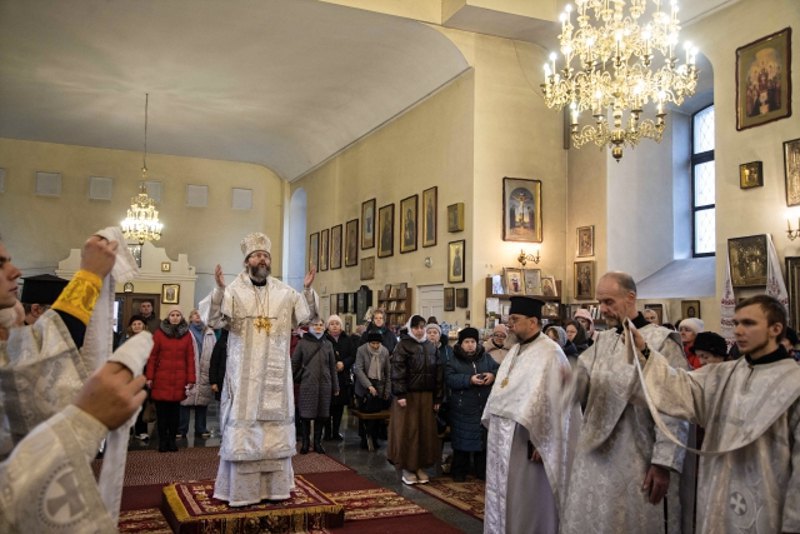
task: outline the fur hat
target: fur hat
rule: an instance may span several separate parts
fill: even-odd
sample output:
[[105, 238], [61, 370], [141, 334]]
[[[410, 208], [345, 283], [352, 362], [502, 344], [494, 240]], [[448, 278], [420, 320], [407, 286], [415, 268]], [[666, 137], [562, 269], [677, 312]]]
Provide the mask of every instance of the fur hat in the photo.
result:
[[701, 319], [695, 318], [686, 318], [680, 321], [680, 327], [685, 327], [690, 330], [696, 334], [704, 331], [704, 323]]
[[263, 251], [270, 255], [271, 245], [271, 240], [263, 233], [259, 232], [255, 232], [249, 234], [242, 239], [241, 246], [242, 253], [244, 254], [245, 260], [253, 253], [257, 251]]
[[458, 332], [458, 343], [460, 344], [466, 339], [471, 338], [478, 342], [480, 341], [480, 335], [477, 329], [471, 327], [467, 327]]
[[717, 333], [711, 332], [701, 332], [696, 335], [693, 347], [695, 351], [699, 350], [703, 350], [720, 357], [726, 357], [728, 348], [725, 339]]
[[383, 341], [383, 337], [381, 333], [379, 331], [375, 330], [370, 330], [366, 335], [366, 341], [369, 342], [377, 342], [381, 343]]

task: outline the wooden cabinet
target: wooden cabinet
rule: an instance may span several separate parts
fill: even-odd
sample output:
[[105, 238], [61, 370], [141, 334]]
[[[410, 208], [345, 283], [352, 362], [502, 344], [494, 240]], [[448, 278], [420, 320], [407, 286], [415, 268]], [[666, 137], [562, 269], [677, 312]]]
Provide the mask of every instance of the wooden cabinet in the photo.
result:
[[412, 293], [413, 295], [413, 290], [407, 287], [407, 283], [402, 283], [398, 284], [390, 284], [378, 292], [378, 307], [382, 309], [386, 312], [387, 324], [391, 326], [404, 325], [414, 313]]

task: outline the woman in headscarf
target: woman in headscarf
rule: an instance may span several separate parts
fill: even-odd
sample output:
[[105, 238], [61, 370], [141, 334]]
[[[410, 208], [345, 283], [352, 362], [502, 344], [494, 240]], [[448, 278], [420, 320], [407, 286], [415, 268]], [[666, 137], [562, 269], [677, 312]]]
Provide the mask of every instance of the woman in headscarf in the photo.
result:
[[159, 452], [177, 451], [176, 436], [178, 431], [180, 402], [186, 398], [187, 387], [194, 385], [196, 380], [194, 351], [192, 337], [189, 333], [189, 327], [179, 307], [175, 306], [170, 309], [168, 316], [160, 324], [153, 337], [154, 344], [146, 368], [147, 385], [151, 388], [151, 397], [156, 403], [157, 425], [159, 437]]
[[[366, 343], [359, 348], [356, 355], [356, 361], [353, 367], [353, 371], [355, 378], [355, 394], [357, 398], [364, 399], [367, 395], [382, 400], [384, 408], [389, 405], [390, 393], [390, 378], [391, 374], [390, 355], [381, 342], [382, 338], [380, 333], [373, 331], [366, 334]], [[358, 432], [361, 437], [361, 449], [368, 449], [370, 438], [374, 449], [379, 447], [380, 431], [384, 422], [380, 420], [367, 420], [362, 422]]]
[[426, 322], [422, 316], [414, 315], [407, 324], [407, 332], [403, 334], [391, 358], [392, 373], [391, 377], [392, 393], [395, 397], [391, 410], [387, 459], [402, 471], [402, 481], [407, 484], [426, 483], [430, 480], [425, 470], [433, 465], [440, 459], [441, 449], [435, 416], [441, 402], [443, 393], [443, 369], [438, 360], [436, 348], [427, 338], [425, 331]]
[[191, 412], [193, 408], [195, 413], [194, 429], [195, 437], [208, 438], [210, 434], [207, 428], [207, 407], [214, 398], [210, 382], [209, 374], [212, 354], [216, 340], [213, 329], [205, 325], [197, 309], [193, 309], [189, 316], [189, 330], [192, 336], [195, 366], [197, 380], [193, 387], [187, 388], [186, 394], [187, 398], [181, 402], [179, 427], [178, 432], [180, 437], [186, 436], [188, 432]]

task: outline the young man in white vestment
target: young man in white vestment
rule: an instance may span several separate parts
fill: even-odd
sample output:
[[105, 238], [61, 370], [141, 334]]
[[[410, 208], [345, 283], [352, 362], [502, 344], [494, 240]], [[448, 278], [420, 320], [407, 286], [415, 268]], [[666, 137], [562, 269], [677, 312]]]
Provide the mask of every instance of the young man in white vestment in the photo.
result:
[[512, 297], [509, 318], [510, 327], [519, 342], [510, 349], [499, 369], [483, 415], [483, 422], [488, 431], [484, 532], [488, 534], [513, 533], [557, 534], [559, 527], [559, 520], [566, 494], [569, 469], [581, 421], [580, 407], [575, 403], [563, 403], [562, 382], [570, 374], [570, 364], [559, 345], [541, 333], [541, 308], [545, 302], [527, 297]]
[[652, 351], [646, 338], [635, 327], [631, 328], [637, 351], [642, 360], [647, 360], [644, 370], [646, 387], [658, 411], [697, 423], [705, 428], [698, 486], [697, 513], [697, 531], [704, 534], [800, 532], [800, 367], [780, 343], [787, 325], [786, 311], [779, 301], [768, 295], [757, 295], [737, 304], [734, 318], [736, 343], [743, 357], [737, 360], [706, 366], [691, 372], [672, 369], [662, 356]]
[[208, 324], [214, 328], [227, 326], [229, 330], [226, 371], [221, 394], [220, 423], [222, 434], [219, 469], [215, 485], [214, 497], [228, 502], [230, 506], [244, 506], [265, 500], [284, 500], [289, 498], [295, 485], [291, 458], [296, 452], [293, 385], [289, 350], [292, 329], [317, 313], [316, 293], [310, 288], [315, 276], [314, 268], [305, 278], [303, 295], [271, 275], [271, 242], [264, 233], [250, 233], [241, 241], [245, 269], [226, 287], [221, 267], [216, 266], [215, 277], [217, 286], [212, 293]]
[[[681, 532], [678, 486], [685, 450], [672, 442], [656, 428], [641, 394], [637, 376], [627, 361], [621, 326], [630, 318], [652, 350], [662, 354], [670, 366], [689, 369], [677, 333], [647, 322], [636, 307], [636, 287], [632, 278], [625, 273], [611, 272], [601, 277], [597, 284], [596, 297], [609, 329], [599, 333], [594, 344], [579, 356], [575, 371], [576, 396], [585, 407], [579, 441], [571, 473], [562, 532], [570, 534], [638, 532], [652, 534], [665, 533], [665, 518], [668, 519], [667, 532]], [[685, 443], [689, 423], [671, 418], [666, 425]], [[669, 490], [666, 506], [663, 501]]]
[[[150, 333], [141, 335], [91, 374], [91, 358], [83, 350], [87, 329], [103, 286], [103, 279], [114, 267], [117, 242], [98, 236], [91, 236], [82, 249], [81, 267], [52, 306], [33, 325], [25, 326], [15, 317], [18, 271], [0, 241], [0, 460], [0, 533], [21, 532], [28, 534], [47, 532], [117, 532], [116, 513], [109, 508], [108, 494], [95, 479], [91, 466], [101, 442], [109, 433], [130, 419], [145, 399], [144, 376], [134, 377], [130, 368], [142, 368], [152, 345]], [[109, 327], [107, 345], [111, 347], [111, 332]], [[105, 362], [107, 353], [100, 355]]]

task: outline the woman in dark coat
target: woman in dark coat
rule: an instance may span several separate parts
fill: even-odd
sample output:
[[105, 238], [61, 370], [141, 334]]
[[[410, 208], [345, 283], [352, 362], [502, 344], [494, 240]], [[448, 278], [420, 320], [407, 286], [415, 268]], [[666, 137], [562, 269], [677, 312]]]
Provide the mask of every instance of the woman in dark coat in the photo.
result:
[[324, 324], [321, 318], [313, 318], [308, 331], [298, 343], [292, 355], [292, 369], [295, 381], [300, 383], [297, 402], [302, 426], [302, 443], [300, 453], [305, 455], [309, 450], [309, 442], [312, 418], [314, 421], [314, 451], [321, 454], [326, 453], [321, 443], [323, 426], [330, 415], [331, 397], [339, 395], [339, 384], [336, 378], [336, 361], [332, 345], [324, 336]]
[[163, 320], [153, 337], [154, 344], [146, 368], [147, 385], [151, 388], [151, 397], [156, 403], [157, 425], [159, 436], [159, 452], [177, 451], [176, 436], [178, 431], [180, 402], [185, 398], [187, 388], [195, 384], [196, 379], [193, 343], [188, 324], [179, 308], [174, 306], [170, 311], [168, 317]]
[[469, 470], [471, 455], [474, 461], [473, 472], [481, 480], [485, 479], [486, 461], [486, 431], [480, 422], [499, 365], [494, 360], [479, 343], [479, 332], [474, 328], [466, 328], [460, 331], [458, 341], [454, 348], [454, 356], [448, 361], [445, 371], [445, 380], [450, 391], [449, 404], [449, 418], [453, 456], [451, 471], [454, 481], [459, 482], [464, 481]]
[[391, 410], [387, 459], [402, 470], [402, 481], [407, 484], [427, 483], [430, 479], [424, 469], [431, 467], [441, 458], [441, 443], [438, 436], [435, 413], [439, 408], [443, 393], [443, 369], [439, 362], [436, 347], [427, 339], [425, 331], [425, 318], [415, 314], [409, 322], [407, 332], [403, 334], [391, 358], [392, 373], [391, 377], [392, 393], [395, 397]]
[[331, 315], [328, 319], [326, 325], [326, 338], [332, 345], [336, 360], [336, 368], [340, 394], [332, 398], [330, 410], [331, 418], [326, 422], [324, 440], [342, 441], [343, 437], [340, 432], [340, 427], [344, 409], [351, 399], [352, 391], [352, 383], [351, 370], [356, 358], [356, 352], [357, 346], [351, 337], [343, 331], [343, 324], [341, 318], [337, 315]]
[[220, 335], [214, 346], [212, 353], [209, 371], [209, 381], [216, 400], [219, 401], [221, 398], [221, 393], [223, 388], [226, 369], [227, 353], [227, 345], [229, 329], [222, 329]]

